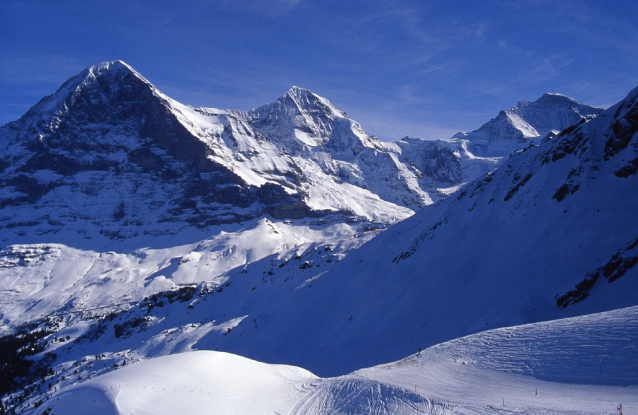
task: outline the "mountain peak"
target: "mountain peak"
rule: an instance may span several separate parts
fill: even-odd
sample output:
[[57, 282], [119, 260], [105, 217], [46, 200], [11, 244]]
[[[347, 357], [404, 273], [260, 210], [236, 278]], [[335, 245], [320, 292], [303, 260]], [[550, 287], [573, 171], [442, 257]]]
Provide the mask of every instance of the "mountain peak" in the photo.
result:
[[121, 60], [114, 60], [116, 61], [104, 62], [98, 63], [91, 66], [84, 70], [81, 74], [97, 76], [111, 74], [132, 74], [139, 78], [143, 79], [143, 77], [129, 65]]
[[79, 77], [84, 78], [84, 81], [95, 78], [113, 78], [114, 80], [118, 80], [128, 75], [132, 75], [145, 83], [150, 85], [150, 82], [147, 80], [139, 73], [128, 64], [120, 60], [114, 60], [116, 61], [98, 63], [89, 67], [79, 74]]
[[132, 85], [132, 83], [142, 85], [146, 88], [154, 88], [151, 83], [129, 65], [120, 60], [98, 63], [87, 68], [69, 79], [53, 94], [44, 98], [32, 108], [44, 114], [60, 111], [65, 111], [75, 102], [77, 98], [83, 91], [90, 90], [97, 90], [101, 91], [94, 98], [99, 100], [101, 95], [113, 93], [119, 90], [121, 85], [126, 84]]
[[307, 95], [309, 94], [316, 95], [309, 90], [308, 89], [296, 86], [293, 85], [287, 92], [286, 94], [289, 95]]
[[566, 105], [572, 104], [581, 105], [576, 100], [568, 96], [557, 93], [545, 93], [538, 99], [533, 102], [540, 104], [568, 104]]
[[285, 94], [272, 103], [266, 104], [252, 111], [255, 116], [262, 117], [266, 114], [271, 114], [277, 117], [283, 116], [286, 118], [301, 115], [305, 115], [313, 117], [322, 117], [327, 116], [330, 118], [347, 118], [346, 114], [334, 106], [329, 100], [318, 95], [307, 89], [296, 86], [292, 86]]
[[121, 60], [117, 60], [113, 61], [107, 62], [102, 62], [95, 64], [87, 69], [93, 72], [97, 71], [114, 70], [126, 70], [134, 72], [132, 67]]
[[328, 107], [336, 114], [341, 114], [341, 111], [337, 110], [328, 100], [318, 95], [307, 89], [295, 86], [293, 86], [281, 97], [276, 101], [284, 102], [289, 100], [293, 101], [295, 105], [300, 111], [305, 112], [312, 108], [319, 106], [322, 107]]
[[472, 142], [475, 151], [483, 155], [487, 154], [500, 156], [509, 154], [514, 150], [523, 146], [530, 140], [542, 138], [552, 131], [560, 131], [582, 120], [601, 113], [602, 109], [596, 108], [582, 104], [571, 98], [557, 93], [545, 93], [535, 101], [521, 101], [515, 106], [508, 110], [500, 111], [497, 117], [486, 123], [478, 129], [468, 133], [458, 133], [453, 137], [468, 139]]

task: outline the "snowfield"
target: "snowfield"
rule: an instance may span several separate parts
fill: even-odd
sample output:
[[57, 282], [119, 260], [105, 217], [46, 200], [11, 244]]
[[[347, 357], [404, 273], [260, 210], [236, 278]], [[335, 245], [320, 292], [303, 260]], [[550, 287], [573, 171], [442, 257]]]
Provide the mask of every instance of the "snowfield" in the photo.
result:
[[226, 353], [201, 351], [165, 356], [134, 364], [58, 392], [33, 414], [40, 414], [50, 407], [53, 413], [107, 415], [138, 413], [166, 414], [187, 413], [210, 414], [475, 414], [512, 413], [555, 414], [612, 414], [621, 403], [626, 414], [634, 413], [638, 408], [638, 364], [636, 357], [638, 342], [638, 306], [587, 316], [492, 330], [440, 344], [396, 362], [365, 369], [337, 378], [318, 378], [308, 371], [290, 366], [269, 365]]

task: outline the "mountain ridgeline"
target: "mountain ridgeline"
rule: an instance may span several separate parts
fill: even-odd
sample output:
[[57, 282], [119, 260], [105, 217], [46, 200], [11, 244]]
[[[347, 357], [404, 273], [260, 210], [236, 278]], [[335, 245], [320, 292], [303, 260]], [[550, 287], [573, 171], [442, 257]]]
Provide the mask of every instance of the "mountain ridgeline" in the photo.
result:
[[[276, 219], [312, 217], [332, 217], [392, 223], [410, 216], [416, 210], [443, 198], [448, 192], [440, 190], [474, 179], [492, 169], [498, 159], [472, 155], [471, 140], [458, 139], [431, 141], [407, 138], [394, 142], [383, 142], [369, 134], [326, 99], [296, 86], [274, 102], [248, 112], [186, 107], [163, 94], [127, 64], [117, 61], [92, 66], [66, 82], [56, 93], [41, 100], [21, 118], [0, 128], [0, 163], [1, 175], [0, 212], [6, 226], [29, 233], [38, 225], [38, 233], [54, 233], [63, 228], [84, 229], [89, 222], [108, 237], [121, 239], [143, 234], [173, 233], [190, 226], [204, 227], [224, 223], [235, 223], [267, 214]], [[535, 103], [519, 104], [519, 120], [526, 120], [539, 131], [562, 129], [569, 123], [598, 114], [598, 110], [559, 96], [545, 96]], [[521, 147], [521, 137], [529, 137], [527, 130], [513, 138], [510, 130], [520, 127], [521, 121], [500, 130], [491, 128], [490, 142], [498, 139], [498, 131]], [[468, 137], [480, 135], [485, 126]], [[498, 125], [512, 121], [511, 115]]]

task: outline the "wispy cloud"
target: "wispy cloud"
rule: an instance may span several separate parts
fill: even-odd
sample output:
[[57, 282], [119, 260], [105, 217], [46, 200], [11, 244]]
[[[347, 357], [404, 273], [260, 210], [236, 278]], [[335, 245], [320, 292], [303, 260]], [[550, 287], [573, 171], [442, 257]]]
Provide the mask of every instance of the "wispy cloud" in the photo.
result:
[[366, 25], [377, 25], [382, 28], [389, 24], [395, 28], [402, 31], [417, 40], [426, 44], [437, 44], [438, 40], [430, 32], [426, 30], [420, 19], [420, 13], [417, 9], [404, 6], [400, 7], [394, 7], [391, 3], [388, 7], [382, 10], [378, 10], [370, 13], [364, 17], [361, 21], [355, 24], [355, 27], [360, 27]]
[[271, 17], [275, 17], [287, 14], [291, 12], [296, 8], [303, 3], [304, 0], [243, 0], [239, 1], [235, 0], [222, 0], [218, 2], [218, 4], [228, 9], [240, 10], [244, 12], [249, 12], [267, 15]]
[[76, 56], [68, 56], [60, 54], [54, 54], [43, 52], [38, 52], [28, 55], [3, 56], [0, 68], [0, 78], [5, 82], [19, 84], [57, 84], [58, 86], [64, 81], [78, 72], [96, 62], [83, 61]]
[[[528, 90], [532, 88], [536, 85], [548, 85], [551, 81], [560, 77], [572, 63], [568, 55], [554, 55], [544, 58], [530, 60], [519, 64], [509, 72], [501, 74], [499, 78], [493, 79], [489, 78], [476, 81], [470, 86], [474, 93], [479, 96], [488, 96], [497, 97], [506, 95], [511, 96], [518, 94], [523, 90]], [[546, 92], [563, 92], [561, 91], [543, 91]]]

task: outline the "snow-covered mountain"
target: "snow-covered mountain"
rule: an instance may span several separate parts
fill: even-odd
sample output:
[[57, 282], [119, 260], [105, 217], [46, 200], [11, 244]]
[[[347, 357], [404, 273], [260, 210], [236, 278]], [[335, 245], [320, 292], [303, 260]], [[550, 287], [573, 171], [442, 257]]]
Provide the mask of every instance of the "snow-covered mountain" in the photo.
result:
[[520, 102], [511, 109], [502, 111], [493, 119], [483, 125], [478, 129], [468, 133], [458, 133], [453, 138], [466, 139], [470, 141], [470, 149], [474, 154], [484, 156], [505, 156], [532, 143], [536, 144], [544, 137], [551, 133], [556, 134], [566, 128], [584, 119], [595, 117], [601, 113], [602, 109], [581, 104], [571, 98], [555, 93], [546, 93], [537, 100], [532, 102], [524, 101]]
[[[638, 304], [636, 269], [638, 222], [632, 219], [638, 204], [636, 193], [638, 162], [638, 92], [636, 88], [625, 100], [605, 111], [598, 117], [568, 128], [554, 138], [537, 146], [528, 147], [502, 162], [497, 169], [441, 202], [424, 208], [411, 217], [392, 227], [346, 257], [332, 269], [318, 276], [312, 288], [312, 296], [317, 299], [312, 308], [299, 305], [294, 315], [285, 316], [273, 308], [268, 311], [271, 335], [276, 343], [274, 350], [285, 347], [295, 359], [288, 361], [321, 374], [340, 374], [350, 370], [400, 358], [419, 348], [488, 329], [608, 310]], [[270, 350], [251, 350], [244, 344], [235, 346], [242, 354], [266, 361], [278, 361]], [[293, 343], [290, 328], [309, 323], [313, 328], [312, 333]], [[259, 332], [246, 325], [242, 340], [259, 337]]]
[[[457, 186], [491, 170], [499, 159], [476, 157], [463, 139], [431, 142], [409, 138], [386, 144], [369, 134], [326, 99], [296, 86], [274, 102], [248, 112], [188, 107], [167, 97], [129, 66], [120, 61], [94, 65], [66, 82], [56, 93], [40, 101], [19, 120], [0, 128], [0, 163], [1, 175], [0, 214], [16, 233], [53, 233], [72, 228], [82, 233], [88, 226], [97, 226], [103, 234], [116, 240], [146, 233], [174, 233], [193, 225], [200, 227], [257, 218], [267, 213], [278, 220], [337, 214], [388, 223], [395, 222], [450, 193], [441, 188]], [[518, 124], [532, 125], [539, 132], [561, 129], [597, 111], [561, 96], [547, 95], [533, 103], [522, 103], [468, 136], [473, 147], [484, 129], [490, 131], [488, 142], [513, 142], [512, 151], [524, 146], [519, 137], [529, 137], [507, 123], [516, 115]], [[510, 128], [486, 127], [503, 120]]]
[[224, 111], [207, 108], [195, 109], [176, 102], [163, 94], [125, 63], [117, 61], [93, 66], [67, 81], [54, 95], [45, 98], [20, 119], [0, 129], [0, 166], [2, 170], [1, 214], [12, 227], [39, 224], [37, 232], [54, 232], [74, 226], [82, 230], [87, 222], [96, 225], [113, 238], [126, 238], [145, 232], [170, 232], [188, 225], [206, 226], [223, 223], [233, 223], [267, 214], [279, 219], [323, 216], [336, 213], [385, 222], [396, 222], [438, 196], [432, 182], [428, 188], [393, 154], [385, 150], [378, 139], [369, 135], [326, 100], [306, 90], [294, 87], [278, 100], [250, 112]]
[[[596, 118], [586, 115], [561, 133], [527, 141], [508, 158], [500, 155], [475, 156], [471, 137], [434, 141], [406, 138], [389, 144], [369, 135], [324, 98], [295, 86], [275, 102], [248, 112], [187, 107], [165, 96], [125, 63], [99, 64], [74, 77], [17, 121], [0, 128], [1, 191], [0, 312], [3, 354], [0, 393], [22, 412], [45, 413], [47, 400], [125, 364], [193, 350], [219, 350], [266, 362], [300, 366], [321, 376], [342, 375], [357, 369], [401, 359], [423, 348], [483, 330], [599, 312], [638, 304], [635, 274], [637, 229], [631, 215], [636, 207], [638, 90]], [[261, 368], [261, 378], [278, 388], [313, 376], [302, 370]], [[81, 396], [70, 393], [64, 402], [98, 398], [90, 382]], [[237, 357], [209, 358], [202, 359], [244, 365]], [[291, 402], [278, 395], [272, 408], [284, 408]], [[149, 369], [163, 371], [164, 363], [149, 362]], [[423, 206], [415, 215], [386, 229], [386, 224], [408, 217]], [[121, 411], [105, 401], [107, 414]], [[379, 386], [390, 394], [405, 392], [401, 390]], [[320, 403], [315, 393], [307, 407]], [[287, 397], [307, 395], [298, 390]]]
[[[551, 140], [516, 153], [494, 171], [441, 202], [424, 208], [345, 256], [334, 254], [333, 245], [311, 245], [295, 251], [283, 251], [225, 273], [212, 287], [195, 287], [184, 303], [164, 301], [161, 296], [134, 304], [131, 309], [94, 325], [95, 340], [116, 348], [135, 349], [140, 356], [180, 352], [197, 348], [225, 350], [263, 361], [299, 365], [323, 376], [346, 373], [355, 369], [398, 359], [416, 350], [482, 330], [609, 310], [638, 304], [635, 273], [636, 227], [631, 217], [638, 204], [635, 194], [638, 147], [632, 143], [636, 140], [637, 90], [598, 117], [574, 126]], [[155, 275], [159, 283], [161, 275], [189, 275], [189, 267], [203, 267], [211, 258], [202, 245], [191, 255], [180, 256]], [[279, 236], [286, 225], [273, 223], [273, 228]], [[78, 346], [74, 354], [93, 349]], [[129, 333], [127, 340], [120, 340], [120, 331]], [[128, 331], [127, 321], [139, 322]], [[96, 267], [96, 278], [105, 274]], [[109, 261], [118, 261], [118, 257], [102, 258]]]
[[584, 119], [591, 119], [600, 114], [602, 110], [581, 104], [563, 95], [547, 93], [534, 102], [519, 102], [517, 106], [505, 111], [501, 111], [496, 118], [486, 123], [478, 129], [469, 133], [458, 133], [449, 139], [429, 141], [406, 137], [400, 140], [384, 144], [386, 148], [399, 154], [399, 159], [405, 164], [411, 167], [424, 179], [435, 182], [440, 193], [448, 194], [457, 189], [459, 185], [469, 182], [482, 176], [495, 168], [502, 159], [514, 152], [539, 142]]

